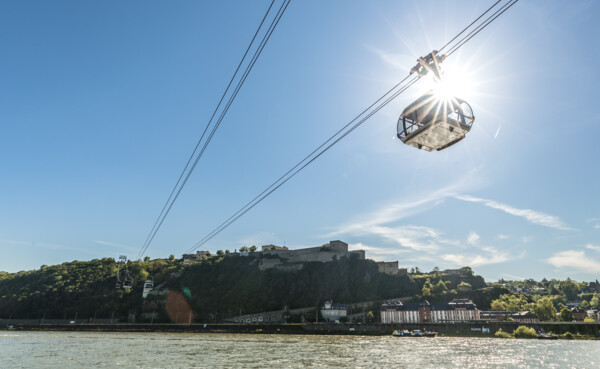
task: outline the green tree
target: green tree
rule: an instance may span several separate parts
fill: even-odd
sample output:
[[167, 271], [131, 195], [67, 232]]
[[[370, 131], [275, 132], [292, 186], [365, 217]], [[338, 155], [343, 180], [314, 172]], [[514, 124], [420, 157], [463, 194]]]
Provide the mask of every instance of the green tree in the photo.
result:
[[457, 286], [459, 290], [470, 290], [472, 285], [464, 281], [463, 281]]
[[431, 289], [424, 286], [422, 289], [421, 293], [424, 298], [429, 298], [431, 295]]
[[500, 301], [505, 307], [505, 311], [531, 311], [535, 308], [535, 304], [530, 301], [524, 294], [516, 295], [508, 294], [504, 294], [499, 297], [501, 298], [493, 301]]
[[174, 261], [175, 259], [175, 257], [172, 253], [169, 257], [169, 258], [170, 261]]
[[248, 252], [249, 250], [250, 249], [246, 246], [242, 246], [239, 250], [241, 252]]
[[431, 290], [434, 294], [438, 294], [443, 293], [446, 291], [447, 291], [447, 287], [443, 280], [440, 279], [433, 287]]
[[216, 255], [219, 256], [223, 256], [224, 254], [223, 250], [217, 250]]
[[555, 320], [556, 316], [556, 309], [553, 304], [550, 298], [545, 297], [540, 299], [536, 302], [536, 306], [534, 311], [538, 316], [541, 321], [551, 321]]
[[579, 308], [586, 310], [590, 309], [590, 303], [588, 301], [585, 300], [580, 304]]
[[365, 316], [366, 321], [370, 323], [372, 323], [375, 319], [374, 315], [372, 311], [369, 311]]
[[503, 331], [502, 328], [499, 328], [494, 335], [499, 338], [513, 338], [513, 337], [510, 333], [506, 332]]
[[600, 310], [600, 296], [599, 294], [595, 294], [590, 301], [590, 308], [596, 310]]
[[537, 338], [538, 336], [535, 330], [535, 329], [524, 326], [519, 326], [518, 328], [513, 331], [513, 336], [517, 338]]
[[560, 313], [559, 316], [559, 320], [562, 321], [566, 322], [570, 322], [574, 320], [574, 317], [570, 309], [566, 308], [563, 308]]
[[257, 248], [254, 244], [253, 247], [252, 245], [249, 249], [249, 252], [252, 253], [256, 252]]
[[491, 310], [494, 311], [505, 311], [506, 309], [504, 304], [499, 300], [493, 300], [491, 304]]
[[145, 256], [144, 258], [144, 262], [149, 262], [150, 261], [150, 257], [149, 256]]
[[573, 301], [577, 299], [577, 295], [581, 292], [581, 289], [579, 285], [568, 278], [567, 280], [559, 282], [559, 286], [560, 290], [564, 293], [568, 301]]

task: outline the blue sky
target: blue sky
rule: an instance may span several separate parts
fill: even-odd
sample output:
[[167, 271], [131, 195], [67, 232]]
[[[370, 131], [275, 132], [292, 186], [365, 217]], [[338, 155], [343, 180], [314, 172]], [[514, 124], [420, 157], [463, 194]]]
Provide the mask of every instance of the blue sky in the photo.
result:
[[[211, 251], [274, 243], [295, 248], [319, 245], [333, 239], [342, 239], [377, 260], [399, 260], [400, 265], [428, 270], [469, 265], [488, 279], [551, 278], [595, 279], [600, 277], [600, 213], [598, 159], [600, 77], [596, 66], [599, 2], [521, 1], [444, 62], [447, 77], [462, 77], [457, 86], [475, 110], [476, 122], [465, 140], [445, 151], [429, 153], [411, 148], [394, 139], [397, 119], [404, 107], [427, 90], [428, 81], [423, 79], [204, 247]], [[0, 270], [15, 271], [68, 261], [137, 254], [270, 2], [257, 1], [179, 2], [106, 1], [4, 2], [0, 4], [0, 250]], [[438, 48], [493, 3], [489, 1], [293, 1], [191, 178], [147, 253], [150, 257], [180, 255], [405, 76], [418, 57]]]

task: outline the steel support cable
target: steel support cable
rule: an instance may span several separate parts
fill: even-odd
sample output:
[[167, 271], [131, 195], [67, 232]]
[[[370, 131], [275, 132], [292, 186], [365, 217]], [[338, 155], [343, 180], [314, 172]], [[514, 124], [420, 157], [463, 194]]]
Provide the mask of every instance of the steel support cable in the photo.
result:
[[[415, 78], [399, 91], [394, 94], [377, 108], [362, 119], [350, 129], [288, 177], [269, 191], [268, 190], [307, 159], [305, 158], [289, 171], [260, 194], [243, 207], [236, 213], [212, 231], [200, 241], [187, 251], [186, 253], [192, 252], [203, 245], [222, 231], [276, 190], [338, 142], [359, 126], [394, 99], [411, 86], [418, 81], [419, 77], [413, 77]], [[461, 47], [517, 2], [517, 0], [510, 1], [487, 18], [478, 26], [454, 45], [447, 55], [449, 56]], [[443, 47], [446, 47], [480, 19], [484, 15], [499, 3], [497, 2], [493, 5]], [[325, 142], [319, 147], [323, 146], [346, 128], [369, 108], [367, 109]], [[401, 82], [389, 91], [384, 96], [397, 87]], [[383, 98], [383, 96], [375, 102], [371, 107]], [[306, 158], [311, 156], [317, 149]], [[402, 81], [406, 81], [407, 77]]]
[[520, 0], [511, 0], [508, 2], [491, 15], [478, 26], [474, 29], [456, 44], [452, 47], [450, 49], [446, 55], [447, 57], [451, 55], [455, 52], [467, 42], [475, 36], [501, 15], [505, 12], [516, 3]]
[[[287, 0], [280, 9], [281, 13], [277, 12], [279, 16], [268, 34], [261, 44], [260, 49], [251, 62], [231, 97], [214, 127], [200, 152], [178, 191], [175, 198], [177, 198], [183, 187], [191, 175], [207, 146], [229, 109], [233, 101], [237, 95], [254, 64], [259, 56], [278, 23], [291, 0]], [[173, 206], [172, 202], [168, 209], [169, 210]]]
[[449, 41], [441, 48], [438, 51], [439, 53], [455, 40], [474, 24], [486, 14], [499, 3], [503, 0], [498, 0], [483, 13], [477, 18], [467, 26], [459, 33], [453, 38]]
[[[415, 76], [409, 83], [391, 96], [384, 102], [357, 122], [348, 130], [299, 168], [269, 191], [265, 190], [260, 198], [242, 211], [233, 216], [227, 221], [223, 223], [202, 240], [189, 249], [186, 253], [192, 252], [200, 247], [209, 241], [250, 210], [288, 181], [318, 158], [336, 144], [361, 125], [398, 96], [418, 81], [419, 77]], [[356, 121], [356, 117], [352, 122]], [[296, 167], [302, 163], [301, 161]], [[328, 140], [329, 142], [333, 137]]]
[[[177, 191], [173, 200], [168, 207], [164, 216], [160, 221], [157, 228], [149, 241], [147, 248], [154, 238], [160, 227], [180, 194], [195, 168], [209, 143], [222, 121], [238, 93], [254, 65], [279, 22], [291, 0], [288, 0], [283, 3], [266, 33], [254, 56], [245, 71], [236, 88], [230, 97], [228, 102], [212, 130], [203, 147], [197, 156], [191, 168], [185, 177], [181, 185]], [[142, 254], [145, 252], [145, 248]]]
[[[196, 153], [207, 131], [220, 108], [230, 88], [254, 43], [276, 0], [272, 0], [252, 39], [227, 86], [221, 97], [217, 106], [213, 112], [183, 170], [163, 207], [148, 236], [136, 258], [141, 258], [149, 246], [169, 212], [190, 175], [211, 138], [209, 138], [205, 144], [202, 151], [197, 157], [184, 182], [179, 186], [190, 164], [196, 155]], [[265, 35], [257, 51], [260, 49], [260, 52], [255, 52], [251, 65], [253, 66], [269, 38], [274, 30], [273, 24], [277, 25], [286, 8], [291, 0], [285, 0], [280, 8]], [[235, 96], [252, 68], [246, 68], [242, 83], [238, 82]], [[210, 137], [217, 131], [214, 127]], [[230, 98], [228, 107], [233, 100]], [[177, 195], [173, 196], [177, 190]], [[223, 114], [220, 119], [222, 120]]]
[[[248, 207], [255, 201], [268, 191], [275, 186], [287, 176], [311, 157], [327, 144], [351, 125], [358, 120], [361, 116], [365, 114], [377, 104], [396, 89], [410, 77], [409, 75], [393, 87], [348, 123], [331, 136], [324, 142], [299, 162], [284, 174], [276, 180], [262, 192], [256, 196], [240, 209], [229, 218], [219, 225], [213, 232], [217, 229], [221, 227], [242, 212]], [[196, 248], [195, 246], [190, 249], [190, 251]], [[203, 238], [199, 243], [204, 242]], [[210, 234], [204, 238], [210, 237]]]

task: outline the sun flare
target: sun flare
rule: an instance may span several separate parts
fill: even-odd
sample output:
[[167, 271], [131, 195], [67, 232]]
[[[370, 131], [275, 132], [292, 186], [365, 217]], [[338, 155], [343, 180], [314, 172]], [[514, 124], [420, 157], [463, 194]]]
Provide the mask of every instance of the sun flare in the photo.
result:
[[423, 86], [427, 91], [432, 90], [439, 99], [446, 101], [456, 97], [468, 99], [472, 96], [474, 84], [471, 75], [465, 69], [453, 66], [448, 66], [448, 68], [444, 68], [441, 80], [435, 82], [432, 76], [426, 78], [425, 83]]

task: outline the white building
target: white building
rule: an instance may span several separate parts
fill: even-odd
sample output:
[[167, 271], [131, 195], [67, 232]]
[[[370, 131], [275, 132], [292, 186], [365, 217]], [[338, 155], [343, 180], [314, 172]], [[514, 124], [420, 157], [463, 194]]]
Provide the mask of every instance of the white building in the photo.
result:
[[381, 306], [380, 315], [382, 324], [407, 323], [440, 322], [447, 321], [456, 321], [479, 320], [480, 316], [479, 311], [476, 306], [471, 300], [465, 299], [456, 299], [449, 302], [430, 303], [426, 301], [422, 303], [393, 301], [388, 301]]
[[330, 301], [326, 301], [324, 305], [321, 308], [321, 314], [326, 321], [333, 322], [337, 321], [341, 318], [347, 316], [347, 310], [346, 305], [342, 304], [335, 304]]

